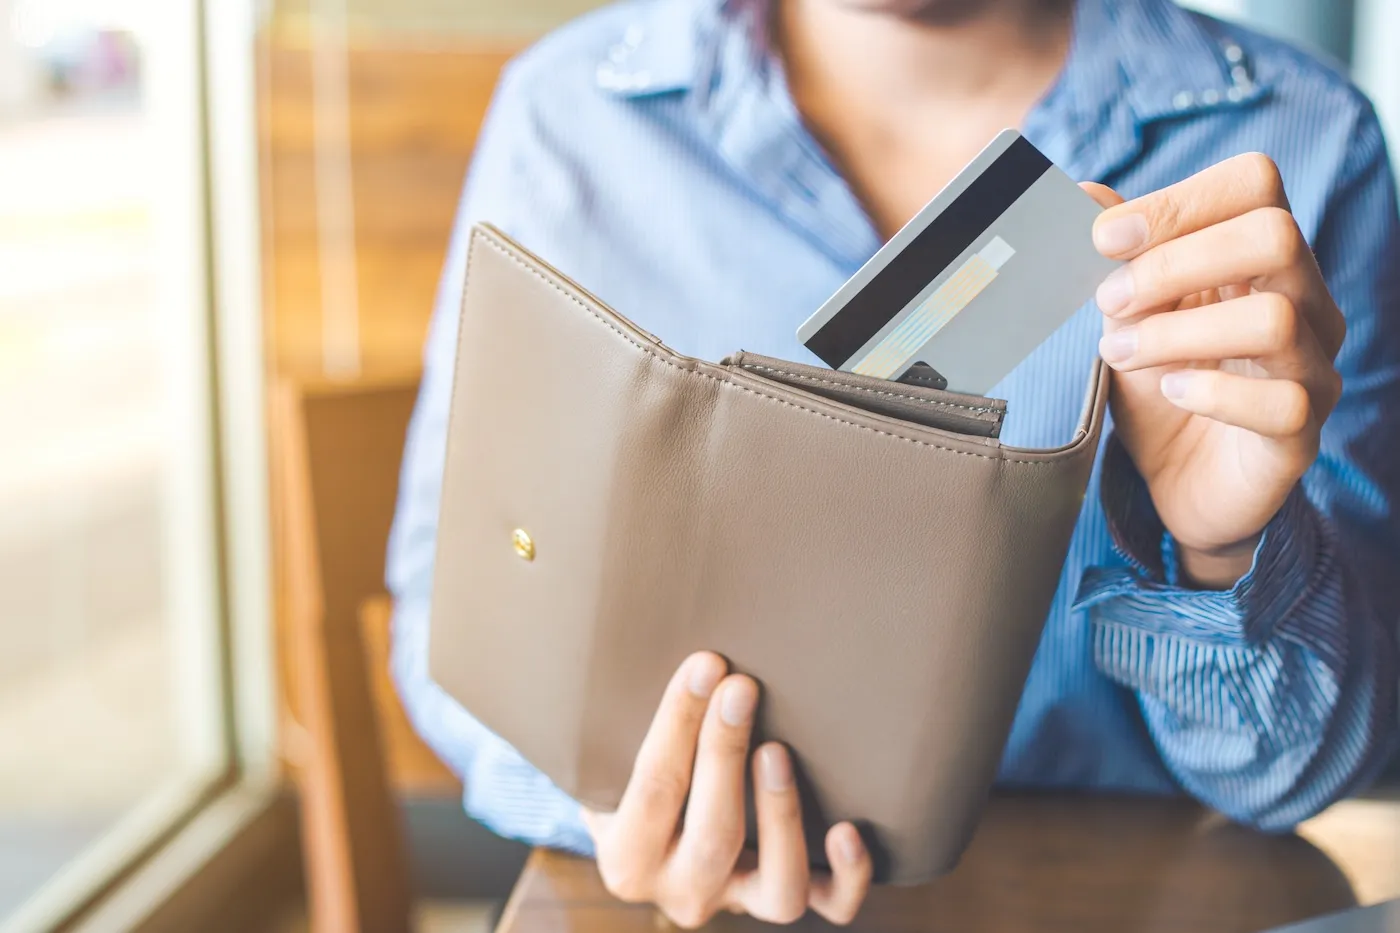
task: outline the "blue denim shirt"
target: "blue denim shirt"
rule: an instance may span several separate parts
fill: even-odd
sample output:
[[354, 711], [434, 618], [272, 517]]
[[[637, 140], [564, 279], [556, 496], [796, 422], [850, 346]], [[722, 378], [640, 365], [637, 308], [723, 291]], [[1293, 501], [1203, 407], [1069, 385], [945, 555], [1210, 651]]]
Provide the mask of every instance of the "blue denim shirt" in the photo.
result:
[[[1068, 63], [1021, 130], [1074, 178], [1105, 182], [1130, 197], [1163, 187], [1240, 152], [1263, 150], [1279, 163], [1292, 205], [1350, 327], [1338, 364], [1346, 380], [1343, 399], [1323, 431], [1321, 457], [1263, 535], [1250, 573], [1228, 592], [1193, 592], [1176, 587], [1170, 543], [1130, 462], [1116, 443], [1105, 443], [999, 771], [1002, 784], [1189, 794], [1235, 818], [1267, 827], [1288, 827], [1357, 787], [1378, 769], [1397, 731], [1395, 622], [1400, 615], [1400, 527], [1393, 508], [1400, 485], [1400, 235], [1392, 177], [1380, 129], [1369, 104], [1339, 73], [1281, 43], [1182, 10], [1166, 0], [1079, 0]], [[767, 37], [762, 0], [654, 0], [607, 7], [553, 33], [509, 65], [497, 91], [467, 183], [426, 351], [424, 382], [409, 437], [388, 568], [396, 603], [393, 671], [416, 729], [464, 780], [467, 812], [500, 832], [532, 843], [589, 850], [576, 805], [430, 681], [426, 666], [428, 609], [466, 230], [475, 220], [490, 220], [672, 347], [713, 361], [739, 348], [803, 362], [817, 362], [795, 338], [796, 327], [880, 246], [880, 238], [852, 191], [799, 119]], [[1090, 304], [990, 393], [1010, 402], [1003, 440], [1021, 446], [1058, 446], [1072, 434], [1102, 324]]]

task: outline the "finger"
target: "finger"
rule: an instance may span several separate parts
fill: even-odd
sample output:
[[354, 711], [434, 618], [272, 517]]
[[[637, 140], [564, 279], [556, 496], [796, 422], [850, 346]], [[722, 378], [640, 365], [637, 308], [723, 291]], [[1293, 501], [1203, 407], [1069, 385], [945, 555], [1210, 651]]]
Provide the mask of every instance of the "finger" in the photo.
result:
[[1281, 293], [1301, 311], [1330, 358], [1339, 347], [1345, 326], [1339, 310], [1331, 301], [1311, 250], [1291, 214], [1275, 208], [1263, 208], [1155, 247], [1111, 273], [1099, 287], [1096, 298], [1104, 314], [1117, 319], [1128, 318], [1178, 302], [1198, 293], [1227, 286], [1247, 284], [1258, 290]]
[[1138, 322], [1105, 334], [1100, 343], [1100, 355], [1116, 370], [1127, 372], [1165, 365], [1237, 359], [1260, 360], [1270, 376], [1303, 379], [1312, 368], [1331, 368], [1292, 302], [1278, 293], [1258, 292], [1237, 299], [1186, 309], [1150, 315]]
[[1278, 291], [1298, 303], [1309, 297], [1316, 280], [1316, 266], [1308, 245], [1291, 214], [1278, 208], [1261, 208], [1156, 246], [1111, 273], [1095, 294], [1103, 313], [1125, 318], [1205, 291], [1231, 285], [1250, 283], [1260, 290]]
[[798, 794], [790, 754], [780, 743], [767, 743], [754, 755], [753, 770], [759, 847], [757, 871], [738, 876], [732, 883], [731, 898], [748, 914], [771, 923], [786, 924], [794, 922], [806, 912], [809, 898], [810, 868]]
[[1290, 209], [1281, 175], [1273, 159], [1258, 153], [1249, 153], [1226, 160], [1174, 185], [1107, 209], [1097, 219], [1094, 226], [1094, 241], [1101, 253], [1111, 258], [1130, 259], [1155, 246], [1263, 207]]
[[1081, 182], [1080, 187], [1087, 193], [1102, 207], [1106, 209], [1121, 204], [1125, 203], [1125, 199], [1111, 188], [1105, 185], [1093, 182]]
[[689, 792], [697, 739], [712, 696], [727, 667], [723, 659], [713, 653], [703, 652], [688, 657], [670, 681], [636, 758], [634, 769], [615, 817], [607, 822], [607, 832], [618, 844], [599, 848], [599, 866], [607, 881], [610, 873], [625, 887], [640, 886], [640, 879], [654, 873], [663, 862], [674, 839], [680, 816]]
[[743, 845], [745, 834], [745, 778], [752, 724], [758, 697], [758, 685], [748, 676], [730, 675], [720, 685], [713, 695], [700, 732], [689, 798], [681, 834], [667, 869], [668, 878], [688, 894], [701, 893], [712, 899], [725, 890]]
[[1255, 378], [1217, 370], [1181, 370], [1165, 374], [1161, 381], [1162, 394], [1172, 403], [1188, 411], [1271, 438], [1281, 439], [1300, 435], [1314, 420], [1312, 402], [1306, 389], [1298, 382], [1282, 379]]
[[851, 823], [842, 823], [831, 828], [827, 834], [825, 847], [832, 870], [831, 874], [813, 881], [810, 902], [812, 909], [830, 922], [839, 925], [846, 925], [854, 920], [869, 890], [873, 868], [870, 856], [856, 828]]

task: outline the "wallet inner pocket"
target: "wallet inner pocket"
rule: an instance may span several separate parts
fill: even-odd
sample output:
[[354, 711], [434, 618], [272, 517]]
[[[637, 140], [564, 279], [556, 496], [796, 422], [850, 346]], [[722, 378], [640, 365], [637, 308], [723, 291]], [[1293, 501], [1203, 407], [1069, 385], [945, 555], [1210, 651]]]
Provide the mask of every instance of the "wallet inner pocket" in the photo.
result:
[[739, 351], [721, 364], [742, 369], [760, 377], [880, 415], [932, 428], [973, 436], [998, 438], [1006, 409], [1004, 401], [969, 395], [806, 365]]

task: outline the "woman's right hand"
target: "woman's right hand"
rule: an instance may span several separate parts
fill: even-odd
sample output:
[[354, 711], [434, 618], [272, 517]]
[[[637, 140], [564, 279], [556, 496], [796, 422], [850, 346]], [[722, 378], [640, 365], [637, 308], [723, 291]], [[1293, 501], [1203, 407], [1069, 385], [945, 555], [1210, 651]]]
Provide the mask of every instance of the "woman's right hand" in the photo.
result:
[[749, 746], [758, 693], [756, 682], [743, 675], [726, 676], [727, 665], [721, 657], [705, 651], [688, 657], [671, 680], [636, 759], [633, 773], [616, 814], [583, 813], [596, 847], [598, 867], [608, 891], [626, 902], [655, 904], [670, 921], [684, 928], [698, 928], [723, 909], [775, 923], [794, 923], [809, 907], [831, 922], [844, 925], [855, 917], [869, 887], [873, 865], [858, 832], [849, 822], [836, 825], [826, 834], [825, 849], [833, 872], [812, 875], [791, 760], [784, 746], [771, 741], [752, 755], [759, 845], [756, 855], [745, 851], [745, 785]]

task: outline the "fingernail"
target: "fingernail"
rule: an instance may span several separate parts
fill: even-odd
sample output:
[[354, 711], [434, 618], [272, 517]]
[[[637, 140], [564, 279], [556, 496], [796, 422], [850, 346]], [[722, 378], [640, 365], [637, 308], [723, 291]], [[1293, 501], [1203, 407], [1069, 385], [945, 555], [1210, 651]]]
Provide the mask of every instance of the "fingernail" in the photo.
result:
[[746, 679], [731, 681], [725, 688], [720, 705], [720, 714], [723, 721], [730, 726], [742, 726], [748, 722], [756, 706], [757, 692], [752, 682]]
[[855, 863], [859, 861], [863, 852], [863, 844], [857, 831], [852, 827], [844, 830], [840, 835], [838, 845], [842, 857], [849, 863]]
[[1165, 374], [1161, 380], [1161, 391], [1166, 398], [1173, 401], [1179, 401], [1185, 398], [1193, 374], [1183, 371]]
[[711, 695], [724, 673], [723, 667], [714, 656], [702, 655], [691, 660], [687, 685], [691, 693], [697, 698], [706, 699]]
[[1130, 304], [1134, 295], [1134, 285], [1130, 266], [1124, 265], [1114, 270], [1100, 285], [1096, 293], [1096, 300], [1102, 312], [1109, 315], [1117, 314]]
[[770, 744], [760, 749], [760, 771], [765, 789], [771, 792], [782, 792], [790, 789], [794, 782], [793, 770], [789, 755], [781, 746]]
[[1119, 256], [1137, 249], [1146, 243], [1149, 233], [1146, 218], [1140, 214], [1126, 214], [1097, 223], [1093, 229], [1093, 240], [1097, 249], [1106, 256]]
[[1138, 331], [1136, 326], [1130, 326], [1105, 334], [1101, 339], [1099, 346], [1100, 355], [1107, 362], [1112, 364], [1125, 362], [1136, 353], [1138, 345]]

